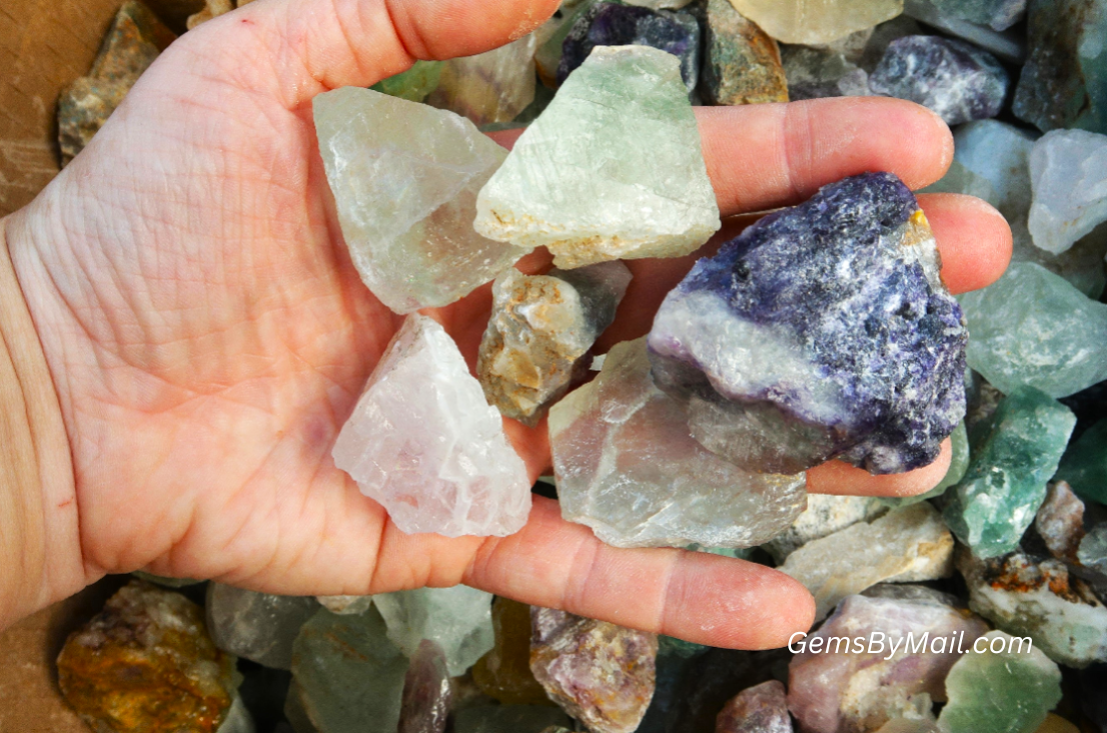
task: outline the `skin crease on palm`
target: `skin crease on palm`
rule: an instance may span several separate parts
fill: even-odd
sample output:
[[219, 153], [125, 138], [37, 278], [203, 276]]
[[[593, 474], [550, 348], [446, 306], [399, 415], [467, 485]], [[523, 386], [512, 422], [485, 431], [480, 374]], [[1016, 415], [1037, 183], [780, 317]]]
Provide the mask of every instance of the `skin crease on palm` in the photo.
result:
[[[407, 536], [332, 463], [330, 448], [364, 383], [401, 320], [378, 302], [357, 278], [337, 226], [311, 119], [311, 97], [338, 86], [366, 86], [406, 69], [415, 58], [442, 59], [486, 51], [530, 31], [552, 14], [558, 0], [261, 0], [190, 31], [164, 53], [90, 145], [34, 202], [4, 222], [12, 258], [55, 382], [71, 447], [75, 481], [47, 492], [51, 582], [39, 605], [74, 592], [105, 574], [144, 568], [165, 575], [207, 578], [268, 592], [292, 594], [361, 594], [464, 583], [519, 600], [722, 647], [770, 648], [811, 624], [814, 603], [804, 588], [775, 570], [727, 558], [674, 550], [621, 550], [603, 546], [586, 527], [565, 523], [554, 502], [537, 497], [528, 527], [510, 538]], [[952, 136], [936, 115], [905, 101], [865, 98], [697, 110], [709, 172], [725, 217], [800, 202], [826, 183], [869, 170], [890, 170], [915, 189], [941, 178], [952, 158]], [[1010, 255], [1010, 231], [1000, 215], [981, 201], [951, 194], [920, 197], [940, 244], [946, 281], [955, 293], [985, 286], [1001, 275]], [[660, 299], [692, 266], [690, 258], [628, 262], [636, 278], [599, 350], [646, 333]], [[941, 480], [949, 460], [948, 443], [936, 464], [907, 475], [876, 477], [834, 462], [809, 472], [810, 490], [824, 493], [902, 495], [924, 492]], [[459, 303], [429, 313], [448, 327], [472, 366], [492, 303], [487, 285]], [[550, 469], [546, 430], [506, 421], [508, 434], [534, 477]], [[549, 258], [535, 253], [519, 268], [540, 271]], [[707, 251], [738, 230], [741, 218], [729, 222]]]

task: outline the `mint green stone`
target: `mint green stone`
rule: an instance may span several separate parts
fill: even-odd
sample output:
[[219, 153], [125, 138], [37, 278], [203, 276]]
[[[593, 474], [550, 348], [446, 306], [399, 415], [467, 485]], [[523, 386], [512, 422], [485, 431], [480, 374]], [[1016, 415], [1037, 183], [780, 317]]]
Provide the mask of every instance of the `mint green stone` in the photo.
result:
[[1091, 300], [1063, 278], [1038, 265], [1026, 262], [1013, 264], [999, 281], [984, 289], [959, 296], [970, 332], [967, 356], [968, 365], [1007, 395], [1021, 385], [1032, 386], [1056, 398], [1069, 396], [1107, 378], [1107, 305]]
[[964, 422], [960, 422], [951, 435], [952, 451], [951, 462], [946, 474], [938, 485], [930, 491], [923, 494], [911, 497], [886, 498], [881, 501], [891, 507], [907, 506], [926, 500], [934, 499], [944, 495], [947, 490], [961, 481], [968, 469], [970, 461], [970, 450], [967, 430]]
[[[1028, 649], [1024, 639], [1021, 651], [1010, 647], [1011, 636], [1001, 631], [991, 631], [978, 640], [980, 649], [998, 639], [1005, 641], [1003, 652], [966, 653], [953, 665], [945, 681], [948, 702], [938, 718], [938, 727], [944, 733], [1034, 733], [1061, 698], [1061, 672], [1057, 665], [1036, 648]], [[995, 641], [996, 650], [1000, 648], [1000, 641]]]
[[339, 616], [322, 609], [304, 625], [293, 646], [292, 671], [297, 693], [293, 704], [319, 733], [395, 733], [400, 719], [402, 693], [409, 661], [388, 637], [385, 622], [377, 610], [373, 608], [363, 614]]
[[951, 531], [980, 558], [994, 557], [1013, 551], [1045, 498], [1048, 481], [1054, 474], [1077, 419], [1068, 408], [1040, 391], [1029, 387], [1021, 387], [1010, 394], [999, 404], [988, 431], [975, 451], [964, 478], [948, 492], [945, 519]]
[[1103, 574], [1107, 574], [1107, 524], [1099, 524], [1088, 533], [1081, 541], [1077, 554], [1078, 559], [1082, 564]]
[[1056, 479], [1067, 481], [1075, 492], [1083, 498], [1101, 503], [1107, 504], [1107, 418], [1096, 423], [1070, 445], [1063, 458]]
[[444, 63], [440, 61], [431, 61], [417, 60], [409, 70], [383, 80], [373, 85], [370, 89], [392, 96], [414, 102], [422, 102], [438, 87]]

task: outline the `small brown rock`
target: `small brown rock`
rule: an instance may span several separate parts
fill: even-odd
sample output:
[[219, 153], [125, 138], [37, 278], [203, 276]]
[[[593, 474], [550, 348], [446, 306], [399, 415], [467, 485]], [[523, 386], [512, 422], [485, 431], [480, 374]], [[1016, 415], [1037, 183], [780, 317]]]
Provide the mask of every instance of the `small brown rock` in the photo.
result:
[[530, 653], [531, 619], [529, 606], [512, 600], [500, 597], [493, 603], [492, 618], [496, 645], [478, 661], [472, 671], [473, 680], [480, 690], [504, 704], [515, 705], [532, 705], [551, 704], [544, 689], [535, 678], [530, 668]]
[[788, 87], [777, 43], [752, 21], [747, 19], [734, 8], [728, 0], [708, 0], [706, 11], [705, 59], [700, 90], [706, 101], [719, 105], [735, 105], [789, 101]]

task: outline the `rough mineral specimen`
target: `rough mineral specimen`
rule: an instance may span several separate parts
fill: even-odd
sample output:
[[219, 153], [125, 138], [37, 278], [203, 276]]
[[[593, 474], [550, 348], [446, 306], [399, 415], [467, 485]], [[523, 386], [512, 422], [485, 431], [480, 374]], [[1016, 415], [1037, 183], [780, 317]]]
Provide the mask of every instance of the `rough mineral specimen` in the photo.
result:
[[678, 256], [692, 252], [720, 228], [719, 212], [702, 153], [698, 128], [679, 73], [676, 58], [658, 49], [635, 47], [599, 47], [565, 83], [543, 115], [522, 134], [505, 163], [481, 191], [477, 203], [476, 230], [485, 236], [527, 247], [548, 246], [560, 268], [572, 268], [607, 260]]
[[970, 466], [963, 480], [946, 494], [945, 518], [954, 534], [980, 558], [996, 557], [1014, 550], [1045, 498], [1046, 483], [1055, 472], [1076, 420], [1070, 410], [1033, 387], [1020, 387], [1001, 402], [992, 419], [988, 432], [974, 448]]
[[930, 717], [931, 701], [945, 701], [943, 682], [951, 667], [988, 628], [984, 621], [951, 604], [943, 595], [917, 586], [880, 586], [888, 594], [878, 597], [848, 596], [820, 629], [802, 640], [801, 650], [790, 663], [788, 706], [807, 733], [854, 733], [874, 731], [893, 718]]
[[1107, 15], [1102, 0], [1031, 0], [1029, 4], [1029, 55], [1021, 74], [1014, 98], [1013, 108], [1015, 115], [1045, 131], [1061, 128], [1077, 127], [1107, 134], [1107, 49], [1101, 41], [1107, 36]]
[[535, 678], [530, 668], [530, 647], [531, 623], [529, 606], [503, 597], [495, 599], [492, 611], [492, 620], [495, 633], [495, 646], [478, 661], [473, 669], [473, 680], [484, 693], [507, 705], [538, 705], [550, 702], [544, 689]]
[[807, 203], [766, 216], [723, 247], [715, 257], [701, 259], [684, 281], [665, 298], [648, 337], [653, 373], [659, 387], [688, 403], [693, 436], [706, 448], [749, 470], [795, 473], [837, 456], [874, 473], [900, 472], [927, 465], [938, 456], [941, 441], [950, 434], [964, 415], [964, 351], [967, 338], [959, 307], [940, 280], [936, 243], [912, 193], [893, 174], [877, 173], [853, 177], [825, 187]]
[[749, 547], [766, 541], [790, 525], [805, 506], [805, 475], [756, 474], [744, 471], [704, 449], [689, 434], [685, 407], [653, 386], [644, 339], [619, 344], [608, 353], [599, 376], [555, 405], [549, 415], [550, 444], [563, 518], [590, 526], [605, 543], [621, 547], [704, 545], [708, 547]]
[[966, 730], [975, 733], [1033, 733], [1061, 698], [1061, 674], [1056, 664], [1038, 649], [1022, 647], [1008, 634], [998, 630], [989, 632], [976, 642], [984, 653], [968, 653], [955, 663], [946, 679], [945, 688], [949, 700], [937, 721], [943, 733], [959, 733]]
[[1091, 427], [1070, 445], [1064, 456], [1056, 477], [1068, 482], [1079, 495], [1102, 504], [1107, 504], [1107, 420], [1102, 420]]
[[117, 13], [88, 75], [79, 78], [61, 92], [58, 101], [58, 128], [63, 167], [82, 150], [105, 123], [140, 76], [176, 37], [143, 3], [127, 0]]
[[620, 262], [612, 261], [568, 271], [554, 270], [546, 275], [526, 276], [513, 268], [498, 277], [493, 286], [493, 312], [481, 343], [477, 371], [487, 399], [505, 415], [532, 424], [543, 415], [548, 404], [557, 399], [568, 389], [579, 360], [586, 355], [599, 335], [610, 325], [631, 278], [630, 270]]
[[1056, 255], [1067, 250], [1107, 219], [1107, 135], [1078, 130], [1054, 130], [1045, 135], [1035, 143], [1029, 158], [1031, 180], [1034, 196], [1029, 215], [1029, 228], [1035, 245]]
[[906, 506], [943, 496], [947, 490], [961, 481], [968, 469], [970, 462], [970, 452], [968, 435], [965, 423], [961, 422], [951, 435], [952, 453], [950, 466], [946, 474], [936, 487], [930, 491], [913, 496], [882, 498], [881, 503], [887, 506], [896, 507]]
[[772, 680], [743, 691], [730, 700], [718, 715], [715, 733], [792, 733], [793, 729], [788, 710], [784, 686], [780, 681]]
[[1026, 57], [1025, 34], [1013, 29], [1003, 32], [997, 31], [987, 26], [972, 23], [942, 12], [927, 0], [904, 0], [904, 11], [906, 15], [976, 47], [982, 49], [1011, 64], [1021, 65]]
[[492, 594], [463, 585], [447, 588], [423, 588], [373, 596], [373, 602], [387, 624], [387, 637], [409, 656], [413, 656], [424, 639], [434, 641], [443, 652], [452, 676], [461, 675], [492, 647], [494, 642], [491, 612]]
[[968, 348], [968, 364], [1001, 391], [1009, 393], [1021, 385], [1032, 386], [1054, 397], [1071, 395], [1107, 378], [1107, 304], [1092, 301], [1063, 278], [1033, 263], [1019, 262], [1011, 265], [1001, 279], [985, 289], [965, 294], [959, 298], [972, 336]]
[[409, 666], [409, 660], [387, 636], [385, 623], [375, 608], [363, 614], [339, 616], [322, 609], [305, 624], [295, 642], [292, 669], [295, 682], [288, 695], [312, 727], [320, 733], [396, 733], [400, 718], [405, 679]]
[[1000, 558], [980, 560], [963, 550], [957, 553], [957, 565], [968, 585], [971, 608], [994, 623], [1000, 629], [1016, 636], [1029, 636], [1037, 647], [1058, 663], [1080, 668], [1096, 661], [1107, 661], [1107, 609], [1099, 602], [1090, 588], [1078, 578], [1072, 577], [1063, 562], [1051, 558], [1038, 563], [1019, 552]]
[[544, 87], [553, 89], [558, 86], [557, 76], [563, 49], [564, 42], [575, 22], [579, 18], [594, 5], [597, 0], [581, 0], [574, 3], [564, 3], [549, 21], [535, 31], [538, 43], [535, 59], [538, 75]]
[[422, 102], [438, 87], [445, 62], [417, 60], [409, 70], [375, 83], [370, 89], [386, 94], [413, 102]]
[[694, 16], [683, 12], [676, 13], [611, 2], [597, 2], [575, 20], [565, 40], [557, 74], [558, 83], [563, 83], [573, 71], [582, 65], [597, 46], [646, 46], [670, 53], [679, 59], [682, 77], [689, 92], [696, 88], [700, 63], [701, 34], [699, 25]]
[[869, 96], [868, 73], [846, 58], [844, 54], [826, 47], [817, 47], [790, 45], [780, 49], [790, 98], [794, 101], [806, 99], [849, 96]]
[[433, 532], [452, 537], [463, 535], [504, 536], [517, 532], [526, 523], [531, 503], [530, 485], [524, 465], [506, 438], [500, 413], [488, 405], [478, 381], [472, 376], [462, 355], [444, 329], [430, 318], [415, 313], [407, 318], [379, 362], [333, 449], [335, 464], [355, 478], [362, 492], [383, 505], [398, 528], [407, 533]]
[[[235, 8], [234, 0], [204, 0], [204, 6], [200, 11], [190, 15], [187, 19], [186, 26], [188, 30], [193, 30], [202, 23], [230, 12]], [[251, 0], [245, 0], [246, 1], [239, 4], [245, 4]]]
[[1081, 540], [1077, 553], [1077, 558], [1080, 563], [1101, 573], [1107, 574], [1107, 523], [1097, 525]]
[[532, 607], [531, 669], [552, 699], [594, 733], [634, 733], [642, 719], [653, 694], [655, 682], [655, 659], [659, 646], [656, 634], [627, 629], [610, 623], [583, 618], [557, 610]]
[[182, 733], [212, 733], [228, 715], [237, 685], [234, 657], [217, 650], [205, 628], [202, 609], [178, 593], [160, 589], [141, 581], [132, 581], [110, 598], [103, 610], [83, 627], [70, 635], [58, 658], [58, 683], [66, 700], [92, 729], [100, 733], [138, 733], [167, 730]]
[[512, 43], [479, 55], [453, 59], [444, 63], [437, 88], [425, 99], [430, 106], [452, 111], [469, 119], [477, 125], [512, 121], [534, 101], [536, 84], [534, 58], [537, 47], [537, 40], [535, 34], [528, 34]]
[[863, 521], [869, 521], [886, 512], [886, 508], [880, 500], [874, 497], [844, 496], [821, 494], [808, 494], [807, 507], [795, 520], [792, 525], [766, 543], [761, 546], [771, 554], [778, 565], [784, 562], [788, 555], [807, 543], [827, 536]]
[[478, 131], [472, 123], [452, 113], [369, 90], [347, 87], [316, 96], [313, 103], [317, 132], [330, 186], [336, 201], [341, 227], [354, 264], [365, 283], [383, 303], [398, 313], [451, 304], [510, 267], [529, 250], [487, 240], [472, 231], [476, 194], [506, 158], [508, 152]]
[[799, 581], [814, 595], [817, 607], [816, 619], [822, 618], [844, 598], [881, 582], [914, 582], [939, 578], [949, 574], [952, 559], [953, 539], [937, 512], [926, 502], [894, 510], [872, 522], [858, 523], [826, 537], [812, 541], [790, 554], [779, 569]]
[[682, 8], [690, 4], [693, 0], [625, 0], [625, 4], [650, 8], [654, 10], [663, 10], [668, 9], [670, 10]]
[[290, 670], [293, 643], [302, 625], [319, 610], [319, 604], [309, 597], [278, 596], [240, 589], [213, 582], [208, 586], [206, 608], [208, 628], [215, 643], [222, 650], [249, 659], [265, 666]]
[[869, 88], [877, 94], [905, 99], [924, 105], [939, 115], [950, 125], [992, 117], [999, 113], [1007, 94], [1009, 79], [1006, 72], [993, 55], [961, 41], [934, 36], [910, 36], [892, 41], [880, 63], [869, 79]]
[[700, 86], [701, 96], [710, 103], [720, 105], [733, 105], [789, 101], [789, 84], [782, 67], [780, 51], [775, 41], [753, 23], [737, 12], [729, 0], [708, 0], [705, 11], [705, 55]]
[[317, 596], [316, 600], [328, 610], [333, 613], [340, 615], [347, 615], [363, 613], [370, 608], [372, 601], [372, 596], [337, 595], [335, 596]]
[[925, 3], [933, 7], [935, 11], [943, 15], [981, 25], [987, 25], [998, 31], [1005, 30], [1015, 24], [1025, 15], [1028, 0], [924, 0]]
[[854, 32], [869, 28], [899, 15], [903, 10], [903, 0], [732, 0], [734, 5], [741, 13], [755, 22], [774, 38], [787, 43], [808, 44], [822, 44], [837, 40]]
[[1083, 524], [1085, 505], [1072, 491], [1069, 485], [1063, 481], [1058, 481], [1049, 486], [1046, 499], [1038, 510], [1035, 519], [1035, 528], [1053, 556], [1062, 561], [1075, 562], [1081, 541], [1085, 535]]
[[551, 728], [564, 730], [563, 726], [570, 726], [571, 722], [565, 714], [557, 708], [519, 705], [503, 705], [476, 707], [461, 710], [457, 713], [453, 733], [550, 733]]
[[400, 721], [397, 733], [445, 733], [453, 702], [453, 692], [446, 658], [441, 648], [436, 642], [424, 639], [419, 645], [411, 660], [405, 679], [402, 696]]

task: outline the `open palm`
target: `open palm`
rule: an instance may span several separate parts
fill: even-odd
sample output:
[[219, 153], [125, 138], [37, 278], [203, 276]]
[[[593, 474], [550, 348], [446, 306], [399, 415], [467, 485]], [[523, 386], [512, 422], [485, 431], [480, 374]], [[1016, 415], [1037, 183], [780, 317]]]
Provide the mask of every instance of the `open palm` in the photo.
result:
[[[563, 523], [555, 503], [538, 498], [527, 528], [513, 537], [497, 539], [405, 535], [333, 465], [329, 451], [364, 382], [401, 322], [362, 285], [347, 255], [333, 212], [311, 119], [311, 97], [341, 85], [365, 86], [405, 69], [416, 58], [446, 58], [489, 50], [531, 30], [553, 12], [558, 0], [262, 0], [191, 31], [163, 54], [92, 143], [32, 205], [6, 222], [9, 246], [56, 384], [73, 455], [76, 503], [58, 510], [76, 513], [85, 579], [146, 567], [163, 574], [207, 578], [279, 593], [358, 594], [463, 582], [518, 599], [721, 646], [773, 647], [810, 622], [813, 603], [798, 583], [762, 566], [676, 550], [618, 550], [601, 545], [585, 527]], [[827, 182], [868, 170], [891, 170], [915, 188], [939, 178], [950, 161], [951, 139], [942, 122], [920, 107], [893, 100], [866, 99], [701, 110], [700, 120], [708, 166], [724, 216], [796, 202]], [[973, 198], [937, 196], [922, 199], [943, 248], [946, 279], [955, 291], [981, 287], [999, 276], [1009, 255], [1010, 234], [999, 215]], [[644, 334], [663, 295], [685, 274], [693, 259], [629, 262], [636, 276], [616, 323], [600, 346]], [[810, 488], [836, 493], [912, 493], [928, 489], [943, 475], [948, 456], [909, 476], [875, 478], [836, 463], [811, 471]], [[487, 286], [453, 306], [435, 311], [472, 363], [491, 307]], [[535, 477], [550, 463], [544, 425], [532, 430], [508, 420], [508, 433]], [[519, 266], [535, 271], [546, 264], [538, 253]]]

